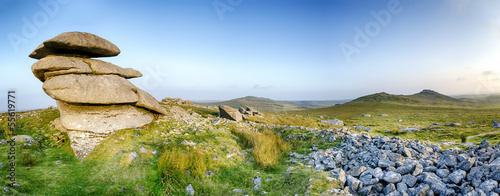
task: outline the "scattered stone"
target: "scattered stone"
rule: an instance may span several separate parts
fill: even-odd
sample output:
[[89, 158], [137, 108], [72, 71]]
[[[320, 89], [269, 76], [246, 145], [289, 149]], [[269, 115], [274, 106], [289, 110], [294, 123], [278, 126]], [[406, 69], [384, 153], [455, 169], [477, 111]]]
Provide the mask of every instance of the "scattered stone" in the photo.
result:
[[387, 182], [392, 183], [397, 183], [401, 181], [402, 179], [401, 174], [391, 171], [389, 171], [385, 173], [383, 179], [384, 180]]
[[235, 109], [231, 107], [223, 105], [219, 106], [220, 117], [239, 122], [240, 121], [242, 120], [242, 116], [240, 112], [239, 112]]
[[334, 119], [332, 120], [321, 120], [322, 123], [327, 123], [333, 125], [340, 126], [344, 126], [344, 125], [343, 121], [342, 121], [338, 119]]
[[60, 161], [56, 161], [55, 164], [60, 164]]
[[231, 191], [236, 192], [241, 192], [239, 193], [243, 192], [243, 189], [234, 189]]
[[493, 123], [493, 127], [491, 128], [500, 128], [500, 121], [498, 121], [494, 120]]
[[251, 182], [254, 184], [261, 184], [262, 182], [262, 178], [259, 176], [256, 177], [251, 180]]
[[205, 173], [206, 176], [210, 176], [216, 174], [212, 171], [210, 170], [206, 172]]
[[371, 115], [369, 114], [364, 114], [361, 116], [366, 117], [371, 117]]
[[480, 143], [479, 148], [485, 148], [489, 147], [490, 143], [486, 140], [484, 140]]
[[196, 145], [196, 143], [187, 141], [188, 140], [183, 140], [181, 143], [181, 145], [187, 145], [192, 146]]
[[186, 194], [189, 195], [194, 195], [195, 194], [195, 190], [193, 188], [191, 184], [189, 184], [185, 189]]
[[471, 121], [472, 122], [467, 122], [467, 125], [476, 125], [476, 123]]
[[381, 117], [385, 117], [390, 115], [384, 114], [380, 114]]
[[444, 125], [446, 126], [461, 126], [461, 124], [459, 123], [450, 123], [448, 124]]

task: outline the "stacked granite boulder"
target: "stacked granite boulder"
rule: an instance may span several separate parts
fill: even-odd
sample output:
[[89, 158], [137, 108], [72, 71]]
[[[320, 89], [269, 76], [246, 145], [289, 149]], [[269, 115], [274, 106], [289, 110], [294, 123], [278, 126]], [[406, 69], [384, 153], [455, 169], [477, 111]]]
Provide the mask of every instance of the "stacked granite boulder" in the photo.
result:
[[129, 68], [124, 69], [111, 63], [91, 58], [96, 57], [106, 57], [117, 56], [120, 52], [117, 46], [107, 40], [93, 34], [81, 32], [66, 32], [44, 42], [28, 56], [40, 60], [32, 65], [32, 71], [37, 78], [43, 82], [43, 90], [56, 101], [60, 114], [60, 118], [55, 120], [56, 128], [66, 130], [71, 141], [71, 146], [77, 157], [82, 158], [88, 155], [100, 142], [116, 132], [117, 130], [141, 127], [150, 123], [154, 118], [154, 114], [166, 114], [167, 112], [154, 97], [134, 85], [126, 79], [141, 77], [142, 75], [139, 71]]

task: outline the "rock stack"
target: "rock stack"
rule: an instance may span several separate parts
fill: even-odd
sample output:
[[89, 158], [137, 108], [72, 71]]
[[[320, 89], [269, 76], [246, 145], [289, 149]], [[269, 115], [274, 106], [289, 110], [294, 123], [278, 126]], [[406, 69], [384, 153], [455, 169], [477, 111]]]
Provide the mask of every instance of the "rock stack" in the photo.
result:
[[60, 114], [60, 118], [55, 120], [56, 128], [67, 131], [75, 155], [80, 158], [87, 156], [98, 144], [118, 130], [139, 127], [149, 124], [154, 119], [153, 114], [166, 114], [167, 112], [154, 97], [134, 85], [126, 79], [143, 76], [139, 71], [129, 68], [124, 69], [111, 63], [91, 58], [96, 57], [106, 57], [117, 56], [120, 52], [117, 46], [107, 40], [93, 34], [81, 32], [66, 32], [44, 42], [28, 56], [40, 60], [32, 65], [32, 72], [43, 83], [42, 87], [46, 94], [56, 100]]

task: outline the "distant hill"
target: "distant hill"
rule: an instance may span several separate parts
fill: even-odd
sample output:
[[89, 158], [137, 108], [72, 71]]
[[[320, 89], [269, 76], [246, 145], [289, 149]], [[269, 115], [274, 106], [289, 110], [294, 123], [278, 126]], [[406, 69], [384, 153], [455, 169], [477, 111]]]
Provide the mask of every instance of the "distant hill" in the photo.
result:
[[457, 96], [456, 98], [460, 100], [469, 102], [485, 104], [496, 105], [500, 105], [500, 94], [497, 94], [493, 95], [467, 95]]
[[289, 111], [296, 110], [313, 109], [310, 107], [304, 106], [297, 104], [280, 101], [276, 101], [271, 99], [251, 96], [243, 97], [226, 101], [209, 103], [196, 103], [200, 105], [210, 106], [215, 105], [215, 106], [222, 105], [227, 105], [237, 109], [240, 107], [245, 107], [249, 106], [263, 112], [270, 112]]
[[365, 96], [355, 99], [351, 102], [355, 103], [378, 102], [384, 102], [405, 104], [428, 105], [462, 105], [466, 106], [471, 104], [465, 101], [441, 94], [435, 91], [426, 89], [418, 93], [411, 95], [396, 95], [390, 94], [383, 92]]

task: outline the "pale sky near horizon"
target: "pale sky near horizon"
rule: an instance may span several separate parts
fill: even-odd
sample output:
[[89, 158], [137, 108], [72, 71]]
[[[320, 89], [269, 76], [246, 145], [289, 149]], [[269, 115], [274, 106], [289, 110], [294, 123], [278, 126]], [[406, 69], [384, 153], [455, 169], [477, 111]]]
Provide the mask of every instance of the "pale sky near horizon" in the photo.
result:
[[[31, 72], [31, 65], [37, 61], [27, 57], [39, 44], [63, 32], [78, 31], [93, 33], [112, 42], [120, 48], [121, 54], [116, 57], [99, 58], [125, 68], [133, 68], [142, 72], [144, 76], [131, 81], [160, 100], [165, 97], [177, 97], [193, 100], [225, 100], [249, 95], [281, 100], [328, 100], [351, 99], [373, 93], [384, 92], [395, 94], [413, 94], [427, 88], [448, 95], [500, 93], [500, 1], [490, 0], [435, 0], [381, 0], [377, 1], [359, 0], [182, 0], [147, 1], [49, 0], [30, 1], [0, 0], [0, 92], [7, 94], [8, 89], [16, 89], [19, 110], [42, 108], [55, 105], [55, 101], [43, 92], [41, 83]], [[0, 100], [5, 103], [0, 111], [6, 111], [7, 96], [3, 95]]]

